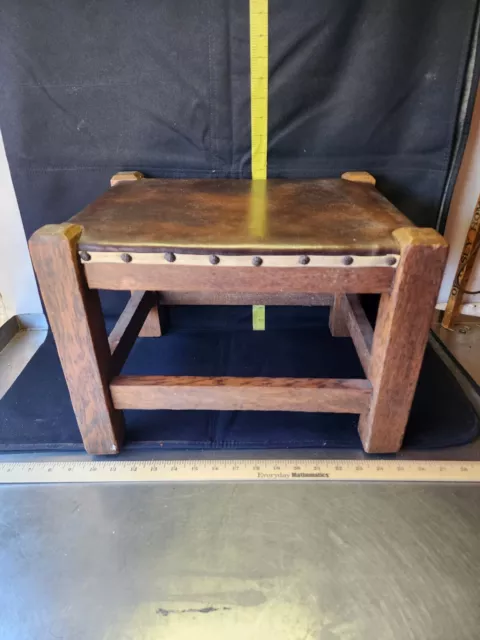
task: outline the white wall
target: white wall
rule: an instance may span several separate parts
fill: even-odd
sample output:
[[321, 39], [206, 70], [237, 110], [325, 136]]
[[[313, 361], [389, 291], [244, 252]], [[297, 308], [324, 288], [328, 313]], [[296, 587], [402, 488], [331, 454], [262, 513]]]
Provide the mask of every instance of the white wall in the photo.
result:
[[[471, 128], [458, 178], [456, 183], [448, 217], [445, 235], [450, 245], [450, 252], [439, 298], [439, 303], [446, 303], [449, 295], [467, 232], [480, 191], [480, 89], [479, 89], [474, 110]], [[466, 288], [470, 290], [480, 290], [480, 252], [476, 260], [474, 270]], [[469, 306], [468, 313], [480, 315], [480, 295], [474, 296], [465, 295], [463, 299], [464, 303], [478, 303], [474, 305]]]
[[0, 315], [7, 319], [13, 315], [34, 314], [39, 314], [43, 313], [29, 254], [24, 230], [6, 156], [3, 140], [0, 131], [0, 294], [1, 298], [0, 307]]

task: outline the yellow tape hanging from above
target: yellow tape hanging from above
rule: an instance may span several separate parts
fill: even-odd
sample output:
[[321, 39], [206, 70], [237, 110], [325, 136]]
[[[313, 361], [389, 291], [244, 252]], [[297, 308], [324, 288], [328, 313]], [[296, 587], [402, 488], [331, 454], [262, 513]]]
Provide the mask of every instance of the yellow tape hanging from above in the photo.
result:
[[252, 180], [265, 180], [267, 176], [268, 113], [268, 0], [250, 0], [250, 71], [251, 93], [251, 136]]
[[[264, 237], [266, 232], [267, 167], [268, 123], [268, 0], [250, 0], [250, 65], [251, 109], [251, 146], [252, 168], [252, 182], [249, 223], [251, 235], [260, 239]], [[252, 322], [254, 330], [265, 330], [265, 307], [257, 305], [252, 308]]]

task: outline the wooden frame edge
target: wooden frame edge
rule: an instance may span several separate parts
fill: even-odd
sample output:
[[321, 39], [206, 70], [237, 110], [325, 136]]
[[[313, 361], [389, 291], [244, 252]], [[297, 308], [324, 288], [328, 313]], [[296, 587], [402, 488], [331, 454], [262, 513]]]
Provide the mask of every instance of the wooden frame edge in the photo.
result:
[[111, 353], [110, 365], [109, 370], [112, 377], [118, 374], [123, 366], [151, 310], [156, 302], [156, 297], [155, 293], [148, 291], [146, 292], [134, 291], [131, 296], [117, 322], [109, 335], [108, 340]]
[[370, 382], [365, 379], [266, 378], [170, 376], [118, 376], [111, 381], [110, 388], [114, 404], [117, 409], [139, 409], [150, 410], [159, 409], [182, 410], [188, 409], [217, 410], [293, 411], [304, 412], [335, 412], [360, 414], [368, 410], [372, 389]]
[[374, 332], [362, 306], [358, 295], [352, 294], [348, 294], [341, 297], [341, 307], [347, 328], [356, 350], [358, 356], [367, 378], [369, 377], [370, 363]]
[[96, 455], [117, 454], [120, 450], [124, 435], [123, 414], [114, 408], [109, 386], [110, 351], [98, 292], [88, 286], [78, 255], [77, 244], [83, 228], [79, 225], [66, 223], [57, 225], [46, 225], [33, 234], [29, 242], [30, 252], [59, 356], [84, 446], [88, 453]]
[[390, 291], [396, 270], [389, 267], [315, 267], [306, 269], [278, 268], [226, 267], [222, 269], [190, 266], [154, 265], [129, 263], [125, 264], [92, 263], [87, 262], [83, 266], [89, 287], [93, 289], [119, 290], [192, 292], [197, 291], [237, 294], [241, 293], [262, 295], [263, 293], [278, 294], [279, 288], [292, 294], [370, 293], [381, 293]]

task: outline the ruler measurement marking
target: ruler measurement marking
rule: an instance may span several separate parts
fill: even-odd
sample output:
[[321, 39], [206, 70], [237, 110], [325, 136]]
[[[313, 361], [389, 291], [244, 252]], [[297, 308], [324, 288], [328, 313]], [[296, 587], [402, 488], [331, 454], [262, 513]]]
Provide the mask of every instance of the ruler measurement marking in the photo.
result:
[[[252, 236], [261, 239], [266, 235], [266, 193], [268, 130], [268, 0], [249, 0], [250, 44], [250, 84], [251, 116], [251, 166], [252, 188], [249, 218], [249, 229]], [[265, 308], [258, 305], [252, 308], [252, 330], [265, 330]], [[261, 184], [254, 184], [257, 180]]]
[[25, 483], [69, 483], [160, 482], [257, 481], [343, 481], [480, 482], [480, 461], [429, 461], [327, 460], [245, 460], [192, 460], [102, 461], [94, 460], [90, 461], [15, 462], [0, 463], [0, 483], [6, 484]]
[[268, 0], [250, 0], [249, 5], [250, 35], [250, 87], [251, 109], [251, 138], [252, 180], [265, 180], [267, 175], [268, 114]]

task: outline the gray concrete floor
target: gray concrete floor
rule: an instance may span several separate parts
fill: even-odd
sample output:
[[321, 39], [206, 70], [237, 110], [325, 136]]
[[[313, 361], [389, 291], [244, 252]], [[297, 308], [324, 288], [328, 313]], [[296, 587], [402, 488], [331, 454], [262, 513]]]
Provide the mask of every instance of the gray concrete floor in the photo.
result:
[[[270, 636], [276, 640], [468, 640], [480, 638], [480, 513], [479, 486], [470, 485], [357, 484], [305, 484], [117, 485], [0, 486], [0, 640], [134, 640], [207, 638], [211, 640], [263, 640]], [[419, 454], [400, 453], [399, 457], [480, 459], [480, 442], [467, 447]], [[315, 451], [295, 451], [295, 457], [363, 457], [361, 452]], [[241, 457], [242, 452], [207, 452], [198, 456]], [[2, 460], [43, 459], [47, 456], [3, 456]], [[479, 403], [467, 381], [463, 381], [470, 396]], [[269, 452], [268, 456], [290, 455], [284, 452]], [[150, 451], [135, 457], [153, 457]]]

